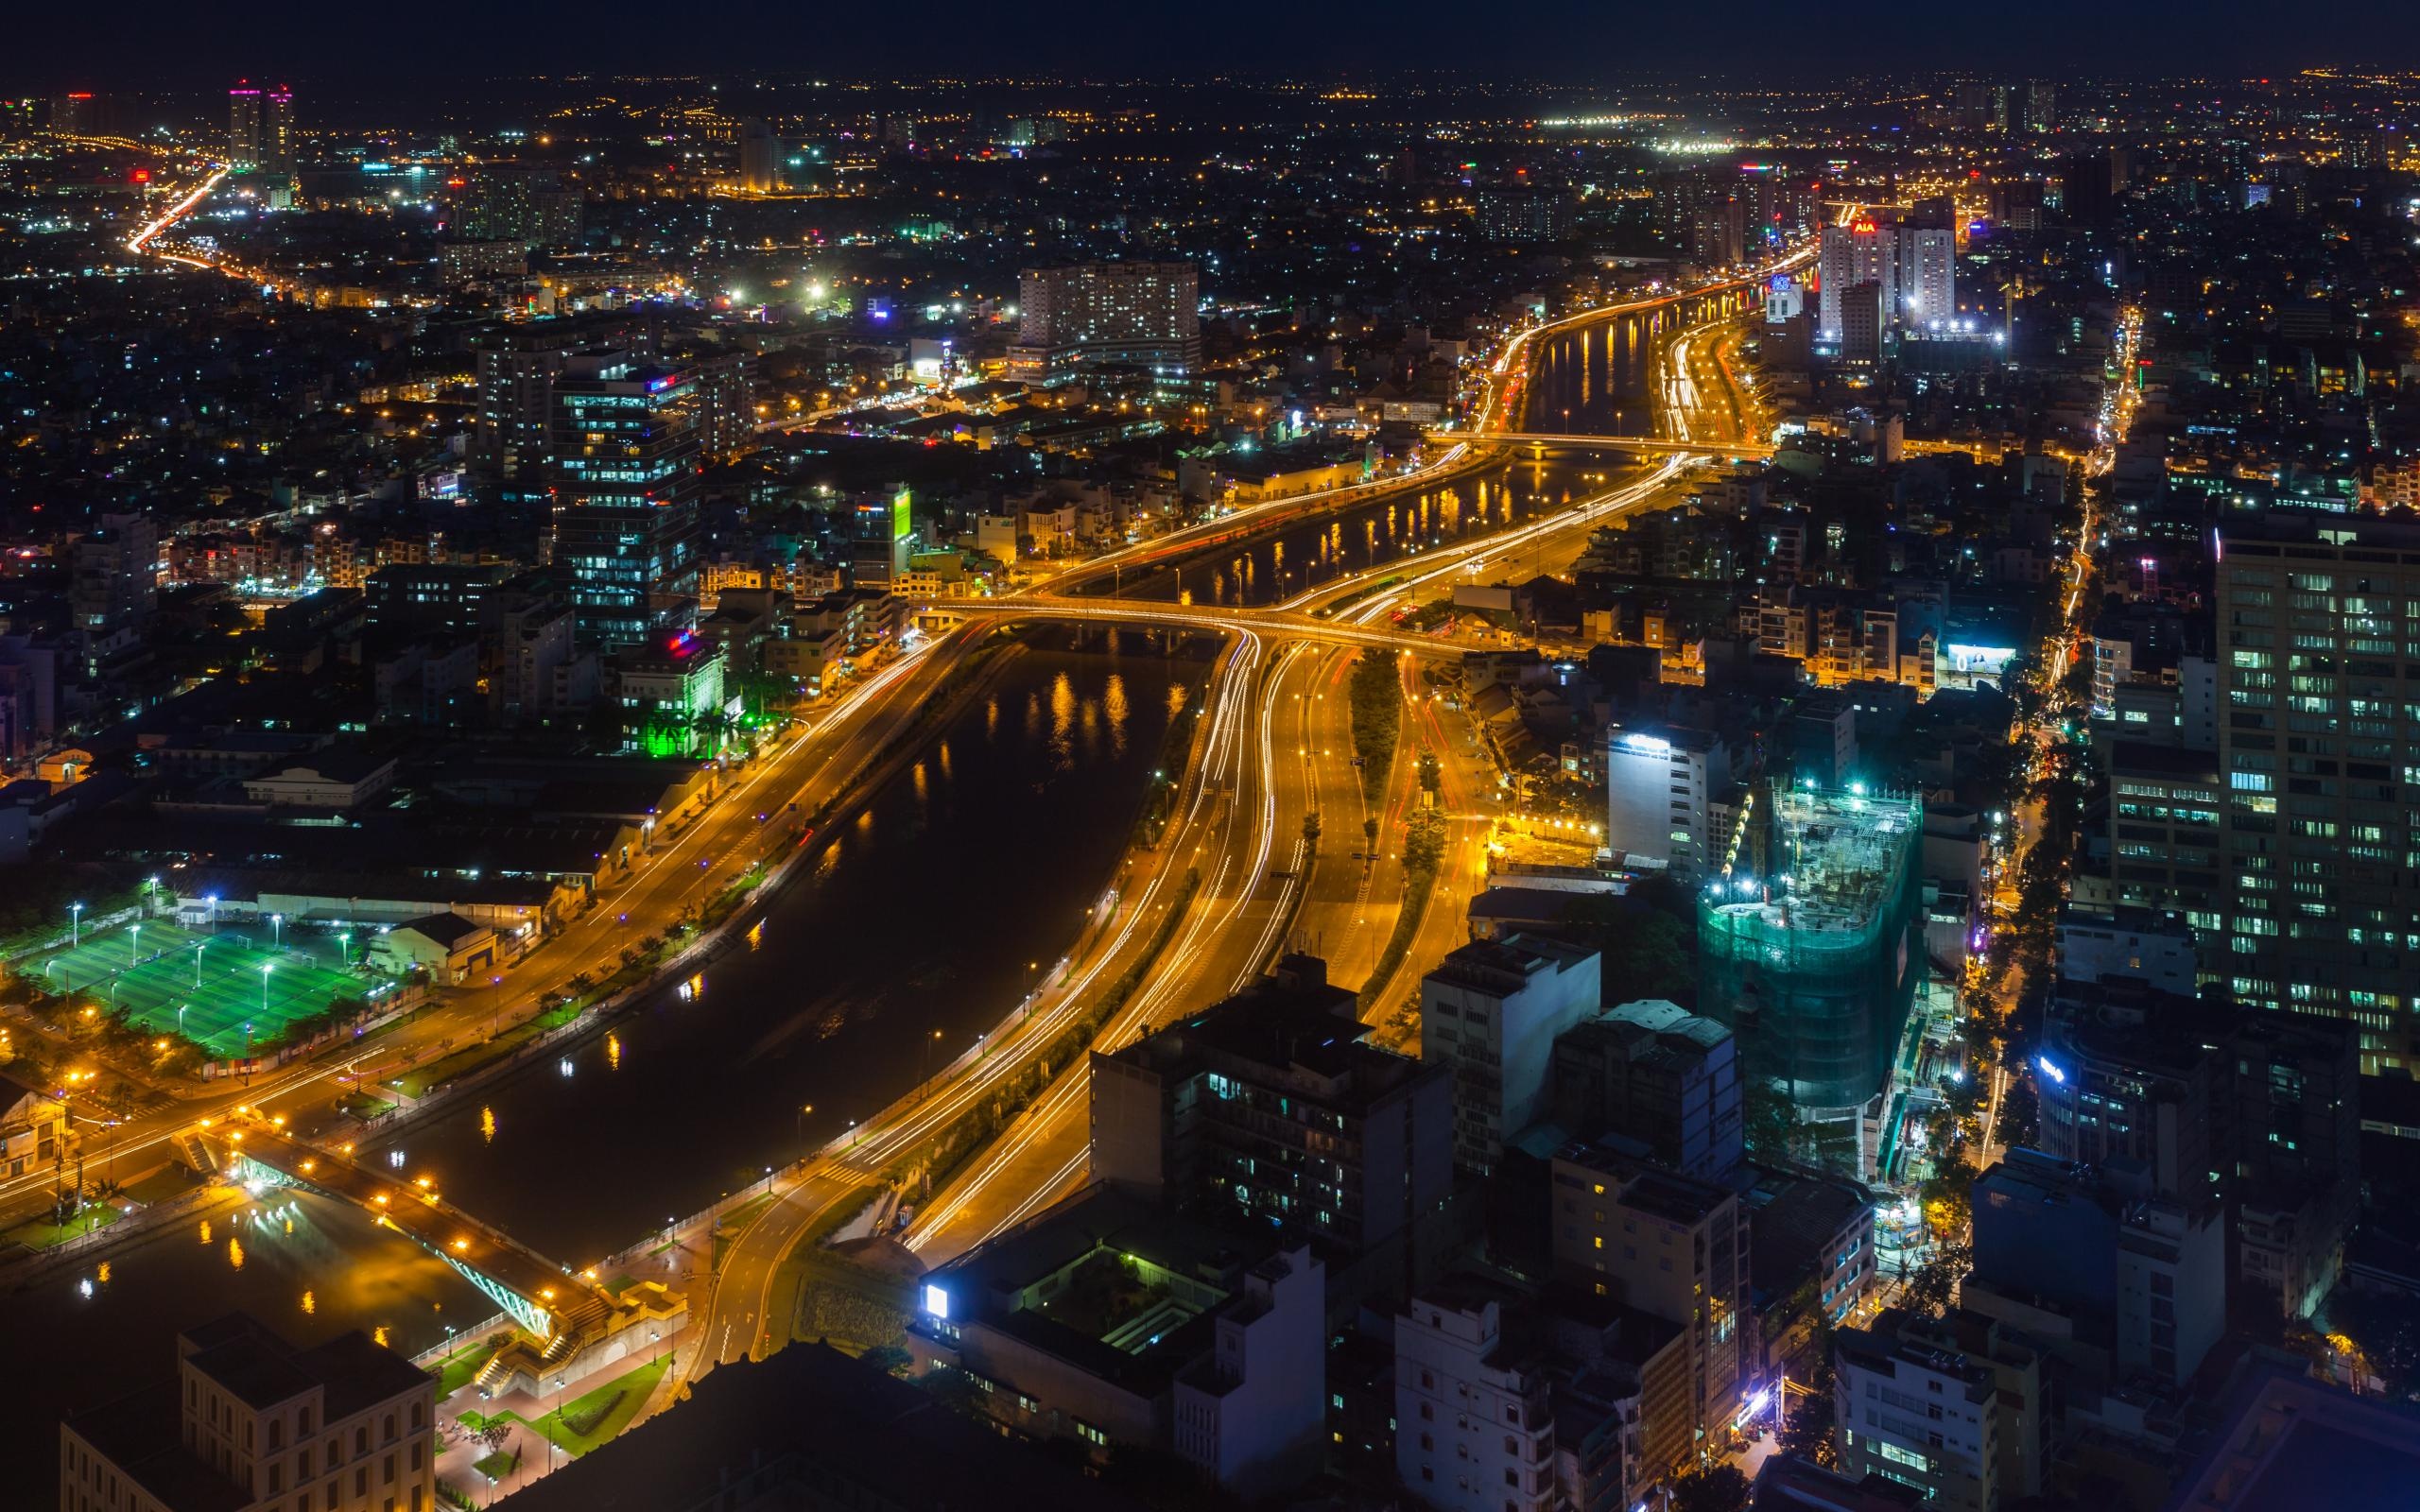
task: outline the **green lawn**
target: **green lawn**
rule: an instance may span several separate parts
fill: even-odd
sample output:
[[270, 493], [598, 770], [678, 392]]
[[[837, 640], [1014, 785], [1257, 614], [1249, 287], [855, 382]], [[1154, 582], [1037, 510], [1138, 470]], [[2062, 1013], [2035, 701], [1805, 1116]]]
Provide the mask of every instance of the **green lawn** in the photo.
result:
[[107, 1203], [95, 1203], [61, 1226], [39, 1219], [0, 1234], [0, 1245], [15, 1244], [36, 1250], [51, 1247], [116, 1223], [123, 1215], [116, 1206]]
[[516, 1468], [519, 1457], [509, 1451], [497, 1451], [479, 1459], [473, 1467], [475, 1471], [493, 1481], [500, 1481]]
[[[574, 1456], [584, 1453], [617, 1435], [642, 1409], [671, 1362], [668, 1355], [651, 1362], [550, 1412], [529, 1426]], [[587, 1432], [576, 1432], [573, 1425], [586, 1426]]]
[[441, 1401], [469, 1383], [501, 1348], [502, 1335], [466, 1345], [442, 1362], [435, 1373], [438, 1377], [437, 1398]]
[[162, 919], [85, 934], [79, 944], [27, 964], [26, 975], [53, 993], [89, 995], [107, 1005], [123, 1007], [147, 1032], [182, 1034], [217, 1057], [230, 1057], [275, 1040], [289, 1022], [320, 1013], [337, 999], [365, 997], [384, 981], [330, 964], [320, 954], [333, 941], [302, 937], [291, 929], [255, 940], [249, 926], [190, 932]]

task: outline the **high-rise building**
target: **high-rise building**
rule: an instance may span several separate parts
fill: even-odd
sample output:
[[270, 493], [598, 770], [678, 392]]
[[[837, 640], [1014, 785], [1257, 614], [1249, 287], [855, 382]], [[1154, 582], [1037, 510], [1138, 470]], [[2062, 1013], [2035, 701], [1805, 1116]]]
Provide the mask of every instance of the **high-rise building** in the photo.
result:
[[1324, 961], [1289, 954], [1272, 973], [1240, 994], [1111, 1054], [1092, 1054], [1090, 1121], [1093, 1179], [1114, 1181], [1216, 1214], [1238, 1214], [1359, 1253], [1400, 1235], [1446, 1196], [1452, 1181], [1452, 1097], [1446, 1071], [1366, 1043], [1354, 991], [1326, 983]]
[[471, 458], [508, 480], [534, 480], [544, 475], [552, 451], [554, 429], [553, 384], [579, 352], [624, 352], [642, 359], [653, 354], [652, 334], [648, 324], [619, 312], [589, 316], [501, 324], [481, 331], [473, 339], [476, 364], [476, 404], [471, 442]]
[[1582, 1135], [1613, 1134], [1642, 1143], [1661, 1161], [1685, 1176], [1717, 1180], [1737, 1165], [1742, 1157], [1743, 1114], [1734, 1039], [1724, 1026], [1659, 999], [1624, 1004], [1581, 1023], [1555, 1040], [1552, 1064], [1552, 1114], [1558, 1125]]
[[1508, 1320], [1503, 1298], [1442, 1291], [1415, 1296], [1395, 1320], [1394, 1417], [1396, 1474], [1421, 1505], [1451, 1512], [1548, 1512], [1560, 1504], [1553, 1382], [1544, 1338], [1537, 1330], [1523, 1333], [1518, 1314]]
[[860, 499], [851, 512], [851, 585], [856, 588], [891, 589], [906, 576], [915, 540], [911, 515], [912, 495], [904, 485], [890, 494]]
[[[1682, 1327], [1688, 1362], [1686, 1460], [1710, 1442], [1741, 1409], [1742, 1309], [1749, 1276], [1751, 1226], [1748, 1212], [1729, 1188], [1672, 1173], [1647, 1154], [1644, 1146], [1616, 1137], [1597, 1143], [1576, 1142], [1558, 1151], [1551, 1161], [1553, 1263], [1559, 1276], [1581, 1287]], [[1677, 1463], [1651, 1464], [1651, 1474], [1670, 1471]]]
[[1742, 262], [1748, 243], [1748, 217], [1746, 202], [1739, 195], [1734, 194], [1699, 205], [1690, 222], [1689, 260], [1704, 267], [1730, 267]]
[[2360, 1209], [2360, 1163], [2359, 1036], [2354, 1025], [2297, 1014], [2253, 1011], [2241, 1014], [2218, 1049], [2235, 1069], [2230, 1105], [2223, 1112], [2236, 1217], [2237, 1267], [2246, 1297], [2273, 1297], [2280, 1317], [2309, 1317], [2338, 1280], [2348, 1234]]
[[261, 141], [261, 166], [273, 172], [282, 173], [291, 172], [295, 166], [297, 147], [292, 92], [288, 87], [281, 86], [266, 92]]
[[66, 1419], [60, 1430], [61, 1505], [81, 1508], [109, 1504], [98, 1489], [109, 1486], [116, 1506], [153, 1509], [300, 1507], [305, 1499], [332, 1512], [380, 1506], [433, 1508], [436, 1504], [435, 1377], [356, 1330], [308, 1349], [298, 1349], [247, 1314], [233, 1314], [177, 1336], [177, 1377]]
[[739, 177], [742, 190], [753, 194], [770, 193], [781, 187], [779, 141], [766, 121], [752, 118], [741, 121], [739, 129]]
[[479, 164], [449, 189], [450, 233], [469, 241], [515, 241], [529, 249], [563, 247], [579, 240], [582, 229], [583, 198], [579, 187], [564, 183], [562, 175], [552, 168], [507, 163]]
[[115, 127], [117, 114], [113, 98], [89, 91], [74, 91], [53, 96], [50, 109], [49, 130], [61, 135], [108, 135]]
[[1729, 749], [1720, 737], [1704, 730], [1657, 725], [1608, 728], [1604, 760], [1608, 799], [1605, 845], [1624, 858], [1623, 865], [1660, 865], [1677, 881], [1688, 884], [1720, 867], [1729, 837], [1718, 823], [1718, 812], [1728, 813], [1731, 805], [1721, 802], [1732, 784]]
[[2008, 94], [2005, 86], [1970, 82], [1955, 85], [1952, 98], [1953, 121], [1958, 129], [1970, 131], [2006, 130], [2008, 126]]
[[1700, 902], [1701, 1011], [1728, 1025], [1737, 1037], [1746, 1074], [1783, 1094], [1804, 1115], [1824, 1111], [1862, 1128], [1856, 1111], [1883, 1091], [1923, 968], [1921, 884], [1922, 802], [1914, 798], [1867, 796], [1858, 784], [1845, 791], [1776, 784], [1770, 795], [1771, 876], [1725, 874], [1708, 881]]
[[2048, 132], [2055, 129], [2058, 119], [2058, 85], [2051, 81], [2036, 80], [2027, 84], [2025, 99], [2025, 125], [2030, 131]]
[[2219, 730], [2218, 772], [2225, 783], [2224, 857], [2218, 868], [2232, 884], [2222, 970], [2238, 1003], [2350, 1020], [2360, 1028], [2362, 1069], [2371, 1074], [2409, 1070], [2420, 1061], [2420, 825], [2406, 802], [2409, 772], [2420, 765], [2420, 714], [2404, 679], [2411, 606], [2420, 602], [2420, 527], [2393, 519], [2275, 510], [2219, 525], [2217, 561], [2218, 705], [2228, 712]]
[[1876, 284], [1883, 308], [1895, 307], [1896, 234], [1867, 215], [1845, 226], [1826, 226], [1819, 238], [1819, 337], [1836, 343], [1843, 340], [1850, 298], [1863, 285]]
[[2148, 1372], [2171, 1387], [2188, 1380], [2224, 1330], [2226, 1311], [2225, 1224], [2222, 1205], [2205, 1194], [2187, 1203], [2152, 1195], [2139, 1170], [2100, 1171], [2018, 1147], [1973, 1182], [1973, 1267], [1962, 1289], [1962, 1305], [2029, 1330], [2105, 1379], [2121, 1380]]
[[1955, 279], [1956, 233], [1950, 227], [1910, 224], [1897, 228], [1896, 318], [1902, 324], [1925, 326], [1956, 318]]
[[697, 610], [695, 547], [700, 464], [694, 415], [696, 387], [682, 374], [643, 364], [627, 352], [575, 356], [553, 383], [551, 561], [568, 571], [571, 602], [584, 636], [609, 649], [692, 627]]
[[1020, 276], [1020, 329], [1009, 360], [1010, 375], [1030, 382], [1049, 382], [1086, 367], [1119, 366], [1180, 374], [1192, 371], [1201, 363], [1198, 273], [1190, 262], [1098, 262], [1062, 267], [1025, 269]]
[[1960, 1310], [1935, 1320], [1893, 1308], [1884, 1312], [1870, 1329], [1841, 1329], [1834, 1347], [1835, 1446], [1840, 1469], [1849, 1476], [1877, 1476], [1922, 1489], [1926, 1506], [1947, 1512], [1996, 1512], [2042, 1490], [2047, 1423], [2040, 1355], [1995, 1320]]
[[76, 627], [90, 632], [105, 632], [140, 625], [155, 609], [160, 571], [158, 531], [152, 519], [138, 513], [103, 514], [99, 528], [77, 541], [70, 552], [69, 606]]
[[1601, 1007], [1599, 954], [1546, 937], [1514, 934], [1497, 940], [1475, 941], [1455, 950], [1422, 981], [1422, 1059], [1449, 1069], [1454, 1078], [1455, 1160], [1482, 1175], [1494, 1168], [1508, 1142], [1546, 1115], [1549, 1108], [1548, 1080], [1555, 1040]]
[[263, 91], [243, 80], [229, 92], [229, 124], [227, 151], [229, 162], [239, 170], [261, 166], [263, 163]]

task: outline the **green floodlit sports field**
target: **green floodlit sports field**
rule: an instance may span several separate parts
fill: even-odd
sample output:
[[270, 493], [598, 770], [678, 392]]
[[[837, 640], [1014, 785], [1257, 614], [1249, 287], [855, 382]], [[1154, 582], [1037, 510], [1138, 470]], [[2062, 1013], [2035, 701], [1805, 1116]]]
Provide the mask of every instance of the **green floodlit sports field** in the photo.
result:
[[283, 949], [270, 945], [268, 931], [223, 926], [216, 932], [184, 930], [164, 919], [86, 933], [81, 944], [28, 964], [27, 971], [52, 992], [71, 992], [129, 1010], [134, 1022], [154, 1032], [182, 1033], [219, 1059], [244, 1056], [249, 1041], [257, 1046], [275, 1040], [289, 1022], [318, 1013], [335, 999], [366, 997], [385, 980], [330, 965], [337, 945], [332, 938], [300, 943], [289, 929]]

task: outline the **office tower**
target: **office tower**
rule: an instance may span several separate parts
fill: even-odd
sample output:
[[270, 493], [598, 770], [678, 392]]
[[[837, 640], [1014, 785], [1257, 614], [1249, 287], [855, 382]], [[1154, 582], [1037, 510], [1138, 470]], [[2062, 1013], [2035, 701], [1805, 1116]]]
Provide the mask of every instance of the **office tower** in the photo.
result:
[[263, 161], [262, 112], [263, 91], [244, 81], [229, 91], [230, 118], [227, 151], [229, 162], [239, 170], [260, 166]]
[[2374, 1074], [2409, 1070], [2420, 1053], [2420, 935], [2411, 928], [2420, 908], [2420, 828], [2403, 801], [2405, 774], [2420, 764], [2420, 724], [2404, 680], [2411, 605], [2420, 602], [2420, 528], [2394, 519], [2278, 511], [2222, 523], [2218, 529], [2217, 621], [2221, 726], [2218, 767], [2227, 785], [2222, 873], [2232, 879], [2226, 955], [2209, 964], [2226, 975], [2238, 1003], [2352, 1020], [2360, 1027], [2362, 1070]]
[[2058, 117], [2058, 86], [2052, 82], [2037, 80], [2027, 84], [2025, 102], [2025, 125], [2030, 131], [2048, 132], [2055, 129]]
[[1607, 1133], [1640, 1143], [1658, 1160], [1684, 1175], [1710, 1180], [1721, 1177], [1742, 1159], [1743, 1115], [1734, 1037], [1721, 1025], [1661, 999], [1628, 1003], [1583, 1022], [1558, 1038], [1553, 1047], [1550, 1088], [1552, 1118], [1563, 1128], [1591, 1137]]
[[62, 93], [52, 98], [49, 118], [49, 130], [60, 135], [107, 135], [116, 123], [112, 100], [90, 91]]
[[1856, 730], [1856, 705], [1849, 696], [1817, 692], [1798, 697], [1790, 711], [1783, 743], [1789, 759], [1789, 770], [1793, 779], [1810, 779], [1818, 788], [1843, 789], [1858, 775], [1859, 750]]
[[1920, 935], [1922, 801], [1807, 786], [1775, 786], [1770, 791], [1771, 876], [1727, 874], [1708, 882], [1700, 902], [1701, 1011], [1729, 1026], [1738, 1038], [1746, 1074], [1785, 1095], [1803, 1116], [1824, 1111], [1863, 1130], [1856, 1112], [1883, 1091], [1925, 959]]
[[771, 193], [780, 187], [779, 157], [780, 144], [768, 124], [760, 119], [746, 119], [739, 124], [739, 177], [742, 189], [751, 194]]
[[1110, 1054], [1091, 1055], [1091, 1174], [1205, 1212], [1245, 1215], [1358, 1253], [1397, 1237], [1443, 1198], [1451, 1186], [1452, 1094], [1446, 1071], [1366, 1043], [1352, 990], [1328, 984], [1322, 960], [1288, 954], [1271, 974], [1233, 998]]
[[70, 550], [69, 605], [74, 626], [88, 632], [105, 632], [141, 625], [156, 606], [160, 557], [157, 527], [147, 516], [132, 513], [101, 515], [100, 528], [78, 540]]
[[2046, 1429], [2041, 1357], [1997, 1321], [1961, 1310], [1935, 1320], [1894, 1308], [1884, 1311], [1871, 1329], [1842, 1329], [1834, 1342], [1835, 1443], [1840, 1469], [1851, 1478], [1876, 1475], [1924, 1491], [1926, 1505], [1945, 1512], [1996, 1512], [2042, 1490]]
[[1689, 255], [1692, 262], [1705, 267], [1728, 267], [1742, 262], [1748, 240], [1747, 207], [1741, 197], [1735, 194], [1700, 205], [1692, 216], [1689, 231]]
[[1550, 938], [1514, 934], [1494, 941], [1476, 941], [1454, 950], [1422, 983], [1422, 1059], [1451, 1069], [1454, 1078], [1456, 1163], [1484, 1174], [1496, 1163], [1506, 1143], [1549, 1111], [1547, 1081], [1555, 1040], [1601, 1007], [1599, 956]]
[[[1871, 216], [1861, 216], [1847, 226], [1826, 226], [1821, 233], [1819, 247], [1819, 335], [1826, 340], [1841, 343], [1848, 324], [1851, 300], [1878, 299], [1878, 310], [1895, 308], [1896, 235]], [[1875, 285], [1876, 293], [1871, 297], [1860, 292], [1865, 284]]]
[[1608, 799], [1606, 846], [1623, 858], [1623, 866], [1662, 866], [1676, 881], [1690, 883], [1719, 868], [1730, 836], [1718, 829], [1718, 805], [1732, 783], [1729, 748], [1719, 737], [1705, 730], [1661, 725], [1608, 728], [1604, 758]]
[[858, 500], [852, 509], [850, 519], [851, 587], [890, 590], [904, 578], [914, 541], [910, 490], [903, 486], [890, 494]]
[[694, 421], [695, 387], [683, 376], [614, 352], [573, 357], [553, 383], [551, 560], [569, 572], [570, 597], [583, 635], [601, 646], [617, 649], [694, 624], [699, 455]]
[[[1678, 1175], [1651, 1160], [1636, 1143], [1615, 1139], [1566, 1144], [1552, 1159], [1552, 1256], [1557, 1276], [1587, 1291], [1680, 1326], [1687, 1353], [1689, 1449], [1720, 1431], [1739, 1409], [1743, 1340], [1740, 1315], [1750, 1267], [1750, 1214], [1728, 1187]], [[1657, 1473], [1677, 1468], [1668, 1463], [1649, 1466]]]
[[292, 91], [281, 85], [266, 93], [261, 144], [263, 167], [277, 173], [291, 172], [296, 164], [296, 144]]
[[531, 481], [543, 477], [552, 450], [554, 427], [553, 383], [578, 353], [619, 350], [643, 360], [654, 352], [650, 328], [622, 312], [496, 325], [475, 335], [476, 402], [470, 454], [473, 460], [510, 480]]
[[1769, 324], [1785, 321], [1802, 314], [1804, 309], [1804, 288], [1796, 277], [1789, 274], [1774, 274], [1769, 282], [1765, 299], [1765, 318]]
[[357, 1330], [300, 1350], [247, 1314], [232, 1314], [177, 1336], [176, 1376], [123, 1399], [65, 1418], [59, 1433], [63, 1506], [103, 1506], [98, 1487], [116, 1487], [108, 1500], [120, 1506], [165, 1509], [300, 1507], [307, 1497], [323, 1508], [436, 1506], [435, 1377]]
[[1113, 366], [1145, 368], [1162, 373], [1188, 373], [1201, 363], [1198, 277], [1192, 264], [1174, 262], [1115, 262], [1025, 270], [1020, 274], [1020, 331], [1010, 355], [1011, 375], [1028, 381], [1051, 382], [1085, 367]]

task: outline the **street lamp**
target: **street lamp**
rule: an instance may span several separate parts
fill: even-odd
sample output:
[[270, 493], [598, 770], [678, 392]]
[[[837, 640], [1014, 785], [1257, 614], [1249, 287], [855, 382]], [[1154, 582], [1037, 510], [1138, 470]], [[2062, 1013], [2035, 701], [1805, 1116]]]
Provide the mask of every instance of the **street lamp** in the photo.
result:
[[201, 979], [201, 969], [203, 954], [210, 941], [206, 938], [197, 943], [195, 965], [195, 986], [199, 988]]
[[282, 948], [282, 915], [273, 913], [271, 917], [273, 935], [273, 949]]
[[268, 1005], [268, 977], [274, 968], [275, 962], [264, 962], [260, 967], [262, 985], [262, 1011], [265, 1016]]
[[86, 906], [80, 902], [75, 902], [70, 904], [71, 918], [71, 949], [80, 946], [80, 914]]
[[340, 964], [349, 967], [349, 952], [350, 931], [341, 931], [338, 935], [340, 946]]

